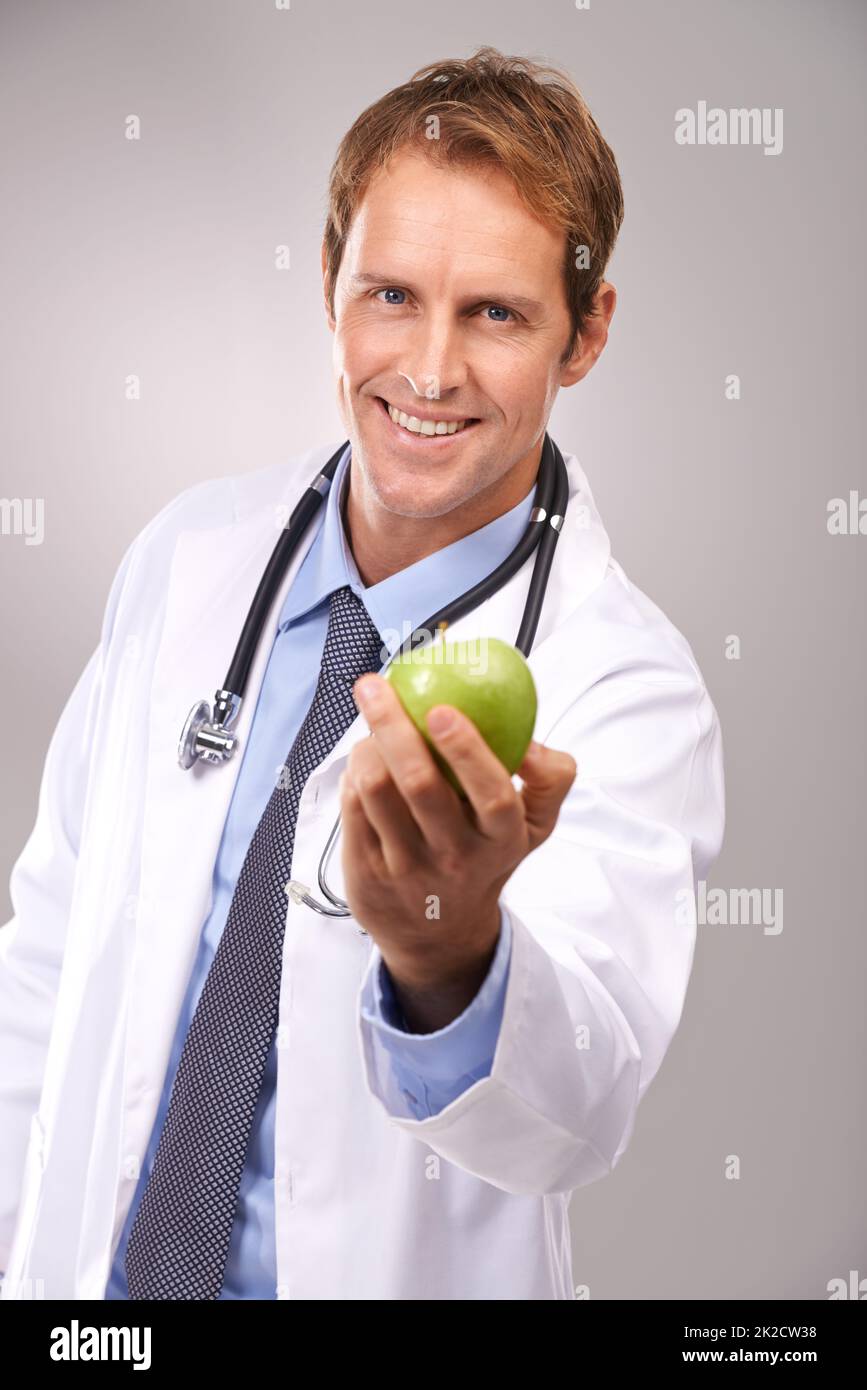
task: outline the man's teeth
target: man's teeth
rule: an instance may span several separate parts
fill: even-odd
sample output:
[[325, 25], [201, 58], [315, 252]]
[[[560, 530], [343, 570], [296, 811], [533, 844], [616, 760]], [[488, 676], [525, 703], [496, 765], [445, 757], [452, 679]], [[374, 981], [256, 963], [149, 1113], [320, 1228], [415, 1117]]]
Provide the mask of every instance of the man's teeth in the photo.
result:
[[408, 416], [404, 413], [397, 410], [386, 402], [389, 415], [393, 421], [411, 432], [424, 435], [433, 435], [452, 434], [463, 429], [467, 423], [467, 420], [456, 422], [436, 421], [428, 420], [422, 421], [413, 416]]

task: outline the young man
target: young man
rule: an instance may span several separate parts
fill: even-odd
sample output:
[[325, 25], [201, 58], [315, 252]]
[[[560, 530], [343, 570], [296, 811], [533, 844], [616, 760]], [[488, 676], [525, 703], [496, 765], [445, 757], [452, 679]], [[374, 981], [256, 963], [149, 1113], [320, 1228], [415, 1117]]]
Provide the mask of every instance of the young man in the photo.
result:
[[[483, 49], [469, 60], [433, 64], [364, 112], [343, 140], [333, 171], [322, 261], [339, 407], [348, 438], [329, 493], [274, 601], [237, 723], [238, 752], [226, 765], [180, 770], [175, 747], [184, 711], [223, 674], [277, 531], [305, 485], [334, 452], [334, 442], [279, 468], [193, 487], [163, 511], [127, 551], [109, 598], [102, 638], [66, 707], [48, 753], [36, 828], [12, 874], [16, 919], [0, 933], [0, 1253], [6, 1298], [26, 1297], [36, 1279], [48, 1298], [570, 1299], [569, 1192], [610, 1172], [628, 1146], [639, 1105], [679, 1022], [695, 943], [695, 914], [684, 907], [723, 841], [723, 771], [719, 722], [688, 644], [615, 562], [583, 471], [567, 454], [570, 496], [530, 662], [539, 698], [534, 741], [514, 781], [463, 714], [445, 705], [428, 718], [431, 735], [468, 794], [459, 799], [379, 669], [407, 633], [492, 571], [516, 545], [529, 522], [547, 422], [559, 389], [581, 381], [604, 349], [616, 294], [603, 276], [623, 215], [616, 161], [574, 87], [560, 74]], [[529, 586], [532, 558], [493, 597], [452, 625], [447, 637], [516, 639]], [[350, 919], [322, 917], [286, 883], [316, 884], [319, 860], [338, 811], [344, 832], [334, 887], [350, 904]]]

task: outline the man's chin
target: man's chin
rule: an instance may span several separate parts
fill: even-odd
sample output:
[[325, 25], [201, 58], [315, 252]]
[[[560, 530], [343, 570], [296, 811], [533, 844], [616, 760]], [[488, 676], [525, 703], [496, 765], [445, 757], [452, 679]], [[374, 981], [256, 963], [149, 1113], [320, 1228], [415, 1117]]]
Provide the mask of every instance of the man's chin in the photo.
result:
[[413, 458], [403, 459], [399, 454], [383, 447], [381, 441], [374, 444], [362, 436], [359, 450], [353, 445], [353, 459], [357, 454], [359, 480], [385, 509], [397, 515], [412, 517], [437, 516], [451, 510], [465, 498], [466, 490], [460, 487], [454, 469]]
[[396, 476], [393, 470], [385, 468], [367, 472], [367, 482], [374, 497], [383, 510], [395, 516], [419, 519], [434, 519], [451, 512], [468, 500], [467, 490], [455, 485], [455, 480], [448, 486], [445, 479], [429, 479], [420, 480], [416, 477], [409, 477], [402, 471]]

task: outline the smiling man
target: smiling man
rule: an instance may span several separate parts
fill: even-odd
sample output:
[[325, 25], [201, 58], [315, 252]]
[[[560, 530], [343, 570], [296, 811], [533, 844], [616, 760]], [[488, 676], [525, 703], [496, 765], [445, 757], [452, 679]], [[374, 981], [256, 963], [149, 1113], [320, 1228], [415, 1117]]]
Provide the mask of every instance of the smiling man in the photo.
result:
[[365, 583], [375, 582], [485, 525], [526, 498], [536, 478], [545, 428], [559, 389], [585, 377], [604, 346], [615, 303], [614, 287], [604, 282], [594, 289], [594, 315], [586, 320], [578, 344], [572, 344], [573, 321], [564, 286], [564, 261], [569, 253], [563, 231], [546, 225], [519, 198], [510, 176], [496, 167], [468, 168], [432, 162], [438, 141], [396, 153], [384, 171], [375, 172], [347, 233], [334, 286], [336, 252], [327, 238], [323, 257], [339, 404], [356, 460], [347, 502], [353, 553]]
[[[162, 1299], [573, 1299], [568, 1210], [571, 1191], [609, 1174], [627, 1149], [641, 1098], [658, 1070], [681, 1016], [695, 942], [695, 918], [683, 906], [720, 849], [724, 825], [722, 746], [717, 716], [688, 643], [618, 566], [578, 459], [564, 455], [569, 497], [529, 662], [539, 696], [534, 741], [512, 777], [464, 713], [447, 704], [429, 711], [428, 732], [467, 794], [460, 798], [382, 673], [405, 635], [492, 574], [539, 521], [534, 496], [556, 394], [582, 380], [604, 350], [617, 296], [603, 276], [623, 217], [617, 163], [573, 84], [556, 71], [488, 49], [427, 67], [363, 112], [343, 140], [333, 170], [321, 262], [339, 408], [348, 438], [273, 469], [199, 485], [177, 497], [128, 549], [110, 594], [101, 639], [63, 713], [46, 759], [37, 824], [12, 873], [15, 919], [0, 934], [0, 1252], [6, 1298], [23, 1298], [38, 1278], [46, 1297]], [[238, 750], [220, 766], [177, 767], [175, 719], [226, 664], [283, 520], [311, 479], [323, 500], [270, 604], [234, 730]], [[449, 625], [448, 637], [516, 641], [534, 569], [532, 555], [493, 593]], [[330, 916], [310, 893], [337, 813], [344, 834], [331, 890], [348, 903], [348, 916]]]
[[[538, 473], [545, 426], [558, 389], [584, 377], [604, 345], [616, 295], [606, 282], [596, 290], [597, 313], [563, 364], [572, 329], [563, 283], [563, 233], [542, 224], [517, 196], [511, 179], [497, 169], [432, 164], [428, 146], [401, 151], [372, 178], [350, 226], [328, 309], [340, 410], [353, 446], [345, 525], [362, 583], [373, 586], [484, 527], [528, 498]], [[431, 1032], [449, 1023], [476, 995], [500, 932], [499, 892], [514, 868], [552, 829], [577, 767], [571, 755], [536, 745], [522, 770], [523, 799], [469, 720], [449, 708], [433, 711], [429, 725], [444, 754], [461, 772], [476, 815], [472, 820], [439, 773], [389, 683], [370, 675], [356, 686], [356, 697], [375, 735], [352, 750], [343, 783], [344, 855], [350, 906], [378, 943], [407, 1021], [417, 1031]], [[437, 883], [446, 904], [436, 932], [418, 912], [420, 883]], [[333, 273], [323, 247], [323, 272], [328, 285]]]

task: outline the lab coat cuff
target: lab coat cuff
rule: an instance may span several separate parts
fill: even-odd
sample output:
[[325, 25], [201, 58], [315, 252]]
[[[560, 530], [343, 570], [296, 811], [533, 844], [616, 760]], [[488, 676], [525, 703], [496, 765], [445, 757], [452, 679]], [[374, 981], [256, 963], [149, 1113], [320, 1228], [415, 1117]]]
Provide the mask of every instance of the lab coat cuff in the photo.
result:
[[[408, 1115], [398, 1076], [382, 1064], [371, 1030], [360, 1024], [366, 1085], [391, 1123], [426, 1143], [444, 1159], [510, 1193], [533, 1195], [563, 1193], [608, 1174], [627, 1143], [634, 1117], [641, 1059], [632, 1031], [589, 964], [577, 951], [568, 952], [569, 965], [550, 954], [510, 904], [506, 909], [512, 928], [510, 963], [503, 1018], [490, 1074], [476, 1081], [435, 1114]], [[576, 1047], [576, 1027], [587, 1024], [595, 1046], [585, 1052]]]
[[487, 974], [476, 995], [464, 1011], [442, 1029], [422, 1034], [409, 1032], [405, 1024], [386, 965], [377, 947], [373, 947], [373, 955], [361, 994], [361, 1017], [395, 1061], [429, 1082], [451, 1082], [460, 1077], [489, 1072], [496, 1047], [507, 989], [512, 936], [511, 921], [500, 905], [500, 932], [495, 952]]

